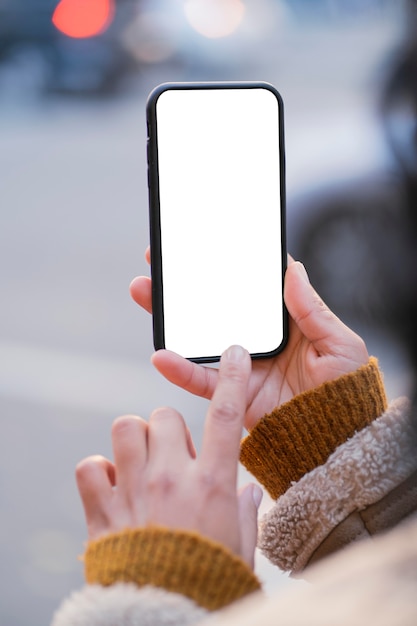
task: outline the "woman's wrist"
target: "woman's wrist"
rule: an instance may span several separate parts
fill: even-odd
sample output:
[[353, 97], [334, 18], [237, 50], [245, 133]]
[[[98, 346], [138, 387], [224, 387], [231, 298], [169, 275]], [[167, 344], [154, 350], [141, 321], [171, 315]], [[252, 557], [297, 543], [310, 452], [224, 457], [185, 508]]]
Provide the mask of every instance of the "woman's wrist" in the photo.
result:
[[187, 596], [200, 606], [210, 610], [216, 610], [250, 593], [260, 589], [259, 581], [243, 560], [233, 554], [222, 545], [193, 532], [167, 529], [163, 527], [145, 527], [147, 528], [129, 529], [89, 542], [84, 556], [86, 581], [90, 584], [111, 585], [117, 582], [133, 582], [139, 587], [150, 585]]
[[291, 484], [316, 467], [323, 464], [335, 449], [382, 414], [388, 405], [381, 373], [378, 367], [377, 359], [371, 357], [368, 363], [355, 371], [299, 395], [262, 418], [248, 436], [242, 441], [240, 459], [242, 463], [268, 491], [275, 500], [286, 491]]

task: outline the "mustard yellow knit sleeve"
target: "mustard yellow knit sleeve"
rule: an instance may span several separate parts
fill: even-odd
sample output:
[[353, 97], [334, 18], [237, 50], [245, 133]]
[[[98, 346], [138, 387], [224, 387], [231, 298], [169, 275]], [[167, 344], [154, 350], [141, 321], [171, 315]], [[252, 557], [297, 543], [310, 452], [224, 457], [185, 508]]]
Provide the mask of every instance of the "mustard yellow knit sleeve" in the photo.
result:
[[139, 587], [150, 585], [181, 594], [193, 600], [199, 605], [209, 610], [219, 609], [248, 594], [260, 589], [260, 583], [254, 574], [244, 562], [220, 544], [203, 537], [196, 532], [175, 530], [157, 526], [134, 529], [129, 529], [89, 542], [84, 556], [86, 581], [90, 584], [111, 585], [117, 582], [133, 582]]
[[372, 356], [368, 363], [357, 370], [297, 396], [262, 418], [250, 433], [242, 442], [240, 459], [242, 463], [268, 491], [272, 498], [276, 499], [288, 489], [292, 482], [298, 481], [304, 475], [325, 462], [335, 449], [382, 414], [387, 406], [385, 391], [377, 360]]

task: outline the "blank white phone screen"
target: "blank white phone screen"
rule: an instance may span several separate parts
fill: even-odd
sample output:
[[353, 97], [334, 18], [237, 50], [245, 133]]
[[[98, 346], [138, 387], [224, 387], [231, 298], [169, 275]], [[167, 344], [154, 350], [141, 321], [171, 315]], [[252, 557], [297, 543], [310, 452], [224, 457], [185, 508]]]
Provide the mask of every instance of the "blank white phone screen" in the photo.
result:
[[161, 92], [156, 107], [160, 208], [163, 299], [166, 348], [189, 358], [218, 356], [231, 344], [241, 344], [252, 354], [267, 353], [275, 350], [283, 342], [283, 329], [279, 112], [277, 97], [266, 88], [234, 89], [174, 89]]

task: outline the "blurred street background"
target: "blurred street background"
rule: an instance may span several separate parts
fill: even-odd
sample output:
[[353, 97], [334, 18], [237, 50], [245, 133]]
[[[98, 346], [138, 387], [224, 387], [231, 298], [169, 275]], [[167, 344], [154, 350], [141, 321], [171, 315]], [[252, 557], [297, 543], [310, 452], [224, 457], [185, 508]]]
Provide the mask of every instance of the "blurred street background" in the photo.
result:
[[[135, 275], [149, 273], [143, 255], [148, 242], [145, 102], [150, 89], [163, 81], [260, 80], [274, 84], [285, 99], [289, 251], [305, 262], [313, 281], [323, 286], [328, 303], [366, 338], [370, 352], [379, 356], [391, 398], [407, 391], [407, 365], [395, 341], [361, 309], [363, 277], [368, 265], [368, 246], [336, 216], [341, 197], [390, 197], [391, 158], [378, 113], [378, 98], [405, 29], [404, 2], [376, 0], [49, 0], [0, 0], [0, 486], [0, 625], [5, 626], [46, 626], [62, 598], [83, 584], [82, 565], [78, 560], [86, 535], [74, 478], [75, 463], [91, 453], [111, 456], [110, 431], [112, 420], [122, 413], [136, 413], [147, 419], [155, 406], [172, 405], [183, 413], [198, 444], [207, 403], [170, 386], [151, 367], [152, 341], [151, 319], [130, 300], [128, 285]], [[258, 558], [257, 568], [269, 589], [292, 582]], [[338, 238], [322, 235], [330, 223]]]

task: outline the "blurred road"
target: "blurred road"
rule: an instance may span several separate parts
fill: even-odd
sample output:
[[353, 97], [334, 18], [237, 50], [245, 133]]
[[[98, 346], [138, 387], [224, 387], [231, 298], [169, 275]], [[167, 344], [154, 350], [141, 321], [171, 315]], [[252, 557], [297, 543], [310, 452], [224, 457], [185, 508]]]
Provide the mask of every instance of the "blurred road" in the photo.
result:
[[[151, 318], [136, 307], [129, 297], [128, 286], [134, 275], [148, 272], [143, 255], [148, 239], [144, 109], [147, 92], [158, 82], [185, 78], [170, 70], [158, 76], [150, 73], [141, 77], [141, 85], [113, 102], [25, 99], [23, 88], [18, 100], [0, 99], [0, 399], [1, 407], [0, 478], [0, 623], [5, 626], [45, 626], [62, 597], [82, 584], [82, 566], [75, 557], [83, 552], [84, 524], [73, 477], [76, 462], [93, 452], [111, 456], [110, 427], [115, 416], [131, 411], [147, 418], [154, 407], [161, 404], [173, 405], [184, 414], [198, 443], [206, 403], [175, 389], [154, 372], [148, 361], [152, 351]], [[371, 117], [369, 107], [371, 86], [364, 87], [364, 78], [395, 39], [395, 29], [388, 30], [384, 24], [379, 30], [350, 33], [338, 62], [331, 66], [328, 52], [341, 38], [331, 32], [326, 44], [320, 35], [299, 34], [298, 38], [277, 40], [258, 50], [257, 62], [228, 78], [269, 80], [283, 93], [287, 114], [288, 179], [290, 192], [346, 170], [346, 162], [367, 168], [375, 156], [360, 133]], [[385, 346], [381, 356], [388, 372], [396, 373], [387, 381], [392, 395], [402, 390], [404, 383], [401, 356]], [[325, 123], [332, 138], [330, 146], [318, 141]], [[270, 576], [268, 566], [259, 560], [259, 571], [267, 580]], [[368, 333], [373, 352], [379, 349], [379, 338]], [[287, 581], [278, 573], [272, 586]], [[339, 154], [339, 158], [326, 159], [330, 152]], [[214, 78], [202, 73], [200, 79]]]

